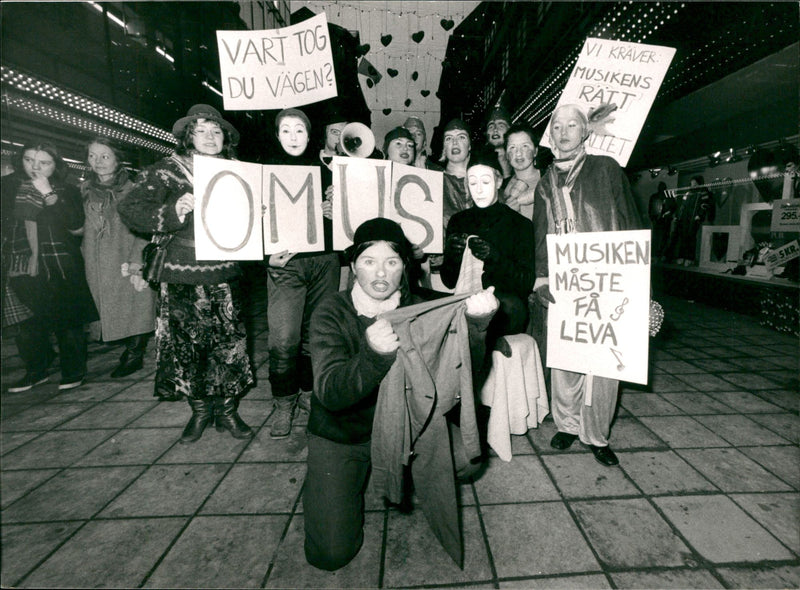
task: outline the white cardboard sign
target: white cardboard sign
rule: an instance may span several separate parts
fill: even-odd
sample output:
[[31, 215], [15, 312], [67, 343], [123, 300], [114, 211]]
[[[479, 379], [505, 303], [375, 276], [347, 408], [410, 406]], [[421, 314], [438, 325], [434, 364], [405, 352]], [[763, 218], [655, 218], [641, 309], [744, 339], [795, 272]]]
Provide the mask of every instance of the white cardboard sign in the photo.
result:
[[217, 38], [224, 106], [225, 110], [267, 110], [301, 106], [337, 96], [337, 89], [326, 15], [322, 13], [299, 24], [277, 29], [246, 31], [217, 31]]
[[261, 260], [263, 256], [287, 250], [291, 252], [319, 252], [324, 250], [320, 169], [316, 166], [291, 166], [265, 165], [194, 155], [194, 205], [195, 253], [197, 260]]
[[426, 253], [441, 253], [443, 249], [443, 173], [394, 163], [388, 160], [381, 160], [334, 156], [332, 162], [334, 195], [333, 202], [333, 244], [335, 249], [342, 250], [352, 244], [355, 229], [364, 221], [377, 217], [390, 218], [398, 223], [411, 243], [420, 246]]
[[649, 334], [650, 230], [578, 233], [547, 236], [550, 291], [557, 302], [549, 304], [546, 366], [642, 384], [647, 384]]
[[[587, 153], [612, 157], [624, 168], [627, 164], [648, 114], [676, 50], [668, 47], [594, 38], [587, 38], [556, 106], [567, 104], [578, 104], [586, 113], [604, 103], [616, 104], [618, 108], [601, 128], [592, 133], [585, 143]], [[551, 147], [549, 124], [542, 138], [541, 145]]]

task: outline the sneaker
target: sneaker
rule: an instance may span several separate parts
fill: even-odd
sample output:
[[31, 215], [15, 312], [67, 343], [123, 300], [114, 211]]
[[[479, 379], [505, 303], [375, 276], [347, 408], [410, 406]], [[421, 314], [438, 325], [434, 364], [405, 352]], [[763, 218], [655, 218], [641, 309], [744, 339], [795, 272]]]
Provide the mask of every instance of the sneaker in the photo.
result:
[[10, 393], [15, 393], [27, 391], [38, 385], [48, 382], [48, 378], [46, 374], [42, 373], [38, 374], [31, 374], [27, 373], [24, 377], [9, 387], [7, 391]]
[[82, 375], [81, 377], [71, 378], [66, 378], [62, 379], [58, 387], [59, 390], [68, 390], [79, 387], [83, 384], [84, 378]]

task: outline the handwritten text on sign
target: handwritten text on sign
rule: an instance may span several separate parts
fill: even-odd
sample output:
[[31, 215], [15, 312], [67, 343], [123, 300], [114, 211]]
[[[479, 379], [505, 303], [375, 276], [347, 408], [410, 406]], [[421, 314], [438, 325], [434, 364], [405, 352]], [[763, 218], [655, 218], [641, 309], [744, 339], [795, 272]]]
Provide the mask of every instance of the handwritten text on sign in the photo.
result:
[[410, 242], [417, 245], [426, 253], [441, 253], [443, 249], [443, 229], [442, 213], [443, 176], [442, 172], [408, 166], [385, 160], [343, 157], [333, 157], [332, 164], [334, 193], [333, 204], [333, 232], [334, 248], [338, 250], [345, 248], [352, 244], [354, 231], [362, 222], [375, 217], [389, 218], [399, 223]]
[[195, 203], [194, 218], [196, 259], [201, 260], [260, 260], [263, 256], [288, 250], [292, 252], [312, 252], [324, 250], [321, 202], [322, 197], [319, 167], [313, 166], [271, 166], [194, 155], [194, 187]]
[[322, 13], [312, 18], [291, 27], [267, 30], [245, 31], [217, 31], [217, 36], [224, 104], [225, 110], [266, 110], [300, 106], [337, 96], [337, 91], [326, 15]]
[[[607, 121], [586, 140], [586, 151], [591, 154], [606, 155], [615, 159], [622, 167], [626, 166], [641, 130], [675, 52], [674, 48], [594, 38], [587, 38], [557, 105], [578, 104], [586, 113], [604, 103], [615, 104], [618, 108]], [[548, 127], [540, 144], [551, 147]]]
[[572, 371], [643, 384], [647, 384], [650, 263], [650, 230], [635, 231], [579, 233], [547, 236], [550, 290], [557, 302], [549, 306], [548, 317], [547, 366]]

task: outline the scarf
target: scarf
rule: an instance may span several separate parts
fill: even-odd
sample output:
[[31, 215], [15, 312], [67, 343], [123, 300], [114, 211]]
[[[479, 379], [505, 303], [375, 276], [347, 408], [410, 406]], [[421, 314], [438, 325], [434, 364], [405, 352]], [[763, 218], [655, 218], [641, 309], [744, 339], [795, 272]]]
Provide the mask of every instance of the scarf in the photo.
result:
[[384, 300], [377, 300], [371, 297], [367, 294], [356, 280], [351, 291], [351, 295], [354, 306], [358, 314], [372, 319], [381, 313], [396, 309], [399, 305], [401, 297], [401, 293], [399, 289], [388, 298]]
[[582, 143], [573, 157], [567, 158], [555, 159], [548, 172], [552, 191], [552, 201], [555, 230], [555, 234], [575, 233], [575, 215], [571, 195], [572, 189], [585, 161], [586, 155], [585, 148]]
[[16, 220], [24, 220], [35, 221], [39, 213], [44, 207], [44, 196], [39, 190], [34, 187], [32, 180], [27, 179], [21, 182], [16, 194], [14, 209], [14, 215]]

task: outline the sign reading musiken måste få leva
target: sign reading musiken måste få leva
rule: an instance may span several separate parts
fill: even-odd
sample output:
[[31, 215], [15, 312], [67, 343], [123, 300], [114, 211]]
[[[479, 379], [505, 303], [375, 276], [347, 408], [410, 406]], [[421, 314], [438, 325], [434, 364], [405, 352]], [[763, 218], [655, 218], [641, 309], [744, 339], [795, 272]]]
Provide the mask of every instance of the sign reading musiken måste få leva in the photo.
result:
[[556, 302], [549, 304], [546, 365], [550, 367], [643, 384], [647, 384], [649, 339], [650, 229], [649, 230], [594, 232], [547, 235], [549, 287]]
[[217, 31], [217, 38], [224, 106], [225, 110], [269, 110], [300, 106], [317, 102], [337, 96], [336, 82], [326, 15], [322, 13], [298, 24], [283, 28], [251, 31]]
[[[586, 153], [611, 156], [624, 168], [627, 164], [647, 116], [675, 53], [675, 48], [595, 38], [587, 38], [556, 107], [566, 104], [577, 104], [586, 113], [602, 104], [615, 104], [617, 108], [604, 124], [596, 127], [585, 143]], [[550, 147], [549, 125], [542, 138], [541, 145]]]

